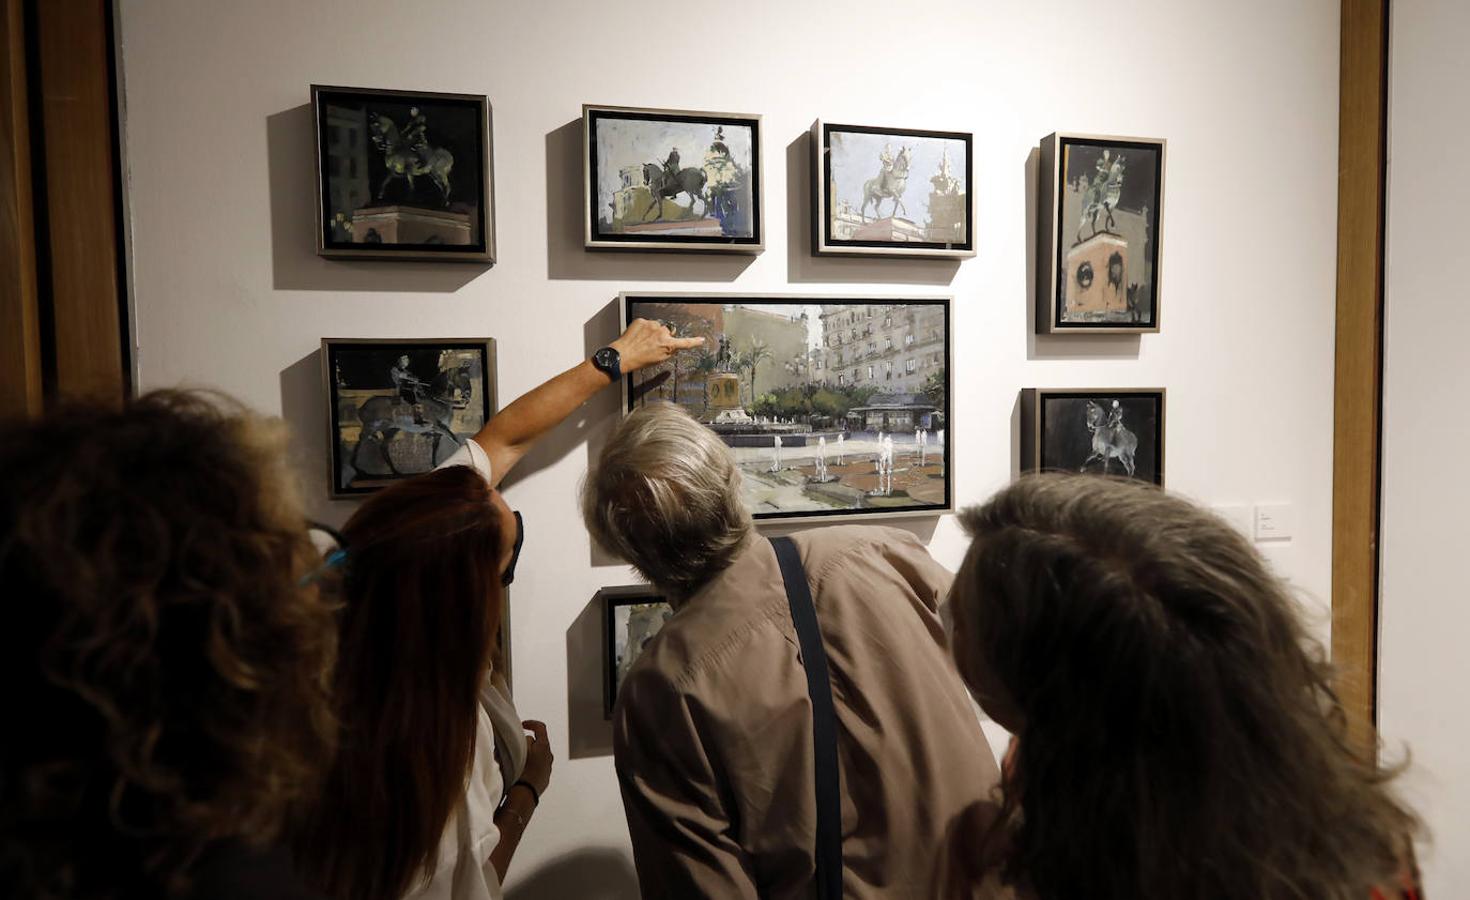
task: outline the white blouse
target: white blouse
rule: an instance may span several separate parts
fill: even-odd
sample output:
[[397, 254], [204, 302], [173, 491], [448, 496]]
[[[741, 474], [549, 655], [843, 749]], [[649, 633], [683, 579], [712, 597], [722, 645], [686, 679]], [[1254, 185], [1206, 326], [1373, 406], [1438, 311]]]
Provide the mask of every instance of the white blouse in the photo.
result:
[[[518, 780], [524, 768], [526, 753], [525, 733], [502, 675], [492, 672], [481, 685], [474, 754], [463, 804], [452, 813], [438, 849], [438, 861], [432, 874], [424, 883], [404, 896], [416, 900], [499, 900], [503, 895], [497, 874], [489, 860], [501, 837], [493, 819], [508, 786]], [[438, 467], [467, 464], [488, 480], [492, 477], [489, 459], [483, 448], [470, 439]]]

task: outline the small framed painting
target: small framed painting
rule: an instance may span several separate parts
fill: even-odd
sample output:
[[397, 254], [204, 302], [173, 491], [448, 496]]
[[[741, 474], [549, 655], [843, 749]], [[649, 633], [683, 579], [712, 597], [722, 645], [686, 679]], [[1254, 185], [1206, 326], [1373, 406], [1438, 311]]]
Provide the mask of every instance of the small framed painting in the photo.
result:
[[331, 496], [339, 498], [369, 493], [403, 478], [430, 471], [482, 428], [495, 410], [494, 343], [492, 339], [328, 339], [322, 341], [323, 378], [329, 415], [328, 430]]
[[1057, 471], [1118, 476], [1164, 485], [1165, 388], [1069, 389], [1032, 389], [1021, 391], [1021, 468], [1022, 472]]
[[598, 593], [604, 605], [605, 715], [611, 718], [620, 686], [647, 644], [673, 615], [672, 606], [647, 585], [602, 588]]
[[758, 253], [763, 251], [761, 117], [757, 115], [583, 105], [584, 157], [585, 246], [590, 249], [626, 249]]
[[621, 295], [624, 325], [639, 318], [665, 323], [676, 335], [704, 337], [703, 347], [625, 377], [624, 410], [658, 402], [675, 402], [728, 446], [741, 475], [741, 497], [757, 522], [926, 516], [952, 512], [951, 364], [950, 298], [933, 296], [629, 293]]
[[1055, 133], [1042, 140], [1039, 165], [1036, 326], [1038, 333], [1143, 333], [1159, 331], [1160, 275], [1166, 141], [1157, 139]]
[[493, 264], [495, 257], [490, 105], [484, 95], [411, 92], [312, 85], [311, 90], [315, 132], [317, 173], [317, 253], [326, 258], [453, 260]]
[[813, 172], [813, 253], [820, 255], [845, 255], [956, 258], [973, 257], [972, 134], [823, 123], [819, 119], [812, 128]]

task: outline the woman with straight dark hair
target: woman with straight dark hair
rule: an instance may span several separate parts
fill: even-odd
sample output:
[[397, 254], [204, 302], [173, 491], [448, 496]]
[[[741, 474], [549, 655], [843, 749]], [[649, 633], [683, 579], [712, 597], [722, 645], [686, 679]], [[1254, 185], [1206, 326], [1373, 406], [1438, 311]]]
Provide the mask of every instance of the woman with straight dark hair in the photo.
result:
[[952, 591], [954, 650], [961, 673], [988, 714], [1015, 736], [1004, 770], [1001, 807], [978, 815], [969, 884], [1008, 882], [1022, 895], [1047, 900], [1110, 900], [1220, 898], [1263, 900], [1367, 900], [1371, 896], [1414, 897], [1413, 878], [1404, 878], [1416, 818], [1387, 788], [1392, 775], [1351, 745], [1323, 650], [1307, 633], [1294, 600], [1247, 541], [1217, 516], [1153, 487], [1092, 476], [1043, 476], [1023, 478], [962, 518], [973, 540]]
[[324, 792], [302, 813], [294, 841], [297, 864], [322, 891], [342, 900], [394, 900], [404, 896], [466, 900], [497, 897], [513, 853], [549, 782], [553, 757], [543, 724], [519, 720], [495, 654], [505, 587], [511, 583], [524, 532], [520, 513], [512, 512], [496, 487], [532, 444], [590, 397], [630, 373], [703, 341], [674, 338], [666, 327], [638, 319], [613, 345], [511, 403], [436, 471], [397, 483], [368, 499], [342, 528], [343, 545], [327, 558], [341, 591], [339, 662], [335, 679], [341, 748]]

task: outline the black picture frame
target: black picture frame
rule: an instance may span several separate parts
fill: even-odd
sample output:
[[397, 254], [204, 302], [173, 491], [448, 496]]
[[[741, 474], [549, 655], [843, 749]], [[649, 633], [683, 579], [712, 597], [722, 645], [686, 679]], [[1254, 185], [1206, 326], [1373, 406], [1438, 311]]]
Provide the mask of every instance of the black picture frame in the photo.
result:
[[[764, 228], [762, 122], [761, 115], [584, 104], [583, 113], [584, 246], [590, 250], [625, 250], [757, 254], [764, 251]], [[655, 227], [659, 222], [639, 223], [637, 231], [622, 231], [618, 222], [616, 201], [607, 223], [603, 221], [600, 181], [604, 168], [611, 163], [601, 160], [598, 148], [598, 129], [602, 123], [616, 121], [684, 124], [716, 129], [725, 127], [749, 130], [750, 162], [747, 171], [741, 173], [736, 159], [736, 178], [730, 196], [739, 198], [749, 191], [749, 234], [731, 232], [725, 228], [726, 219], [712, 214], [708, 197], [698, 202], [687, 193], [661, 198], [677, 204], [680, 196], [687, 197], [691, 214], [696, 202], [704, 203], [699, 219], [666, 222], [663, 229]], [[624, 175], [621, 188], [613, 194], [615, 202], [624, 192], [648, 191], [647, 181], [634, 183], [631, 175]], [[699, 160], [704, 148], [685, 148], [689, 161]], [[690, 227], [713, 233], [682, 233]], [[708, 149], [713, 151], [718, 141], [712, 141]], [[716, 205], [715, 213], [726, 208]], [[699, 168], [707, 177], [709, 169]], [[651, 163], [657, 160], [649, 159], [638, 162]], [[654, 204], [644, 203], [651, 211]], [[636, 165], [624, 167], [636, 170]]]
[[[430, 470], [453, 452], [460, 438], [467, 439], [478, 427], [462, 435], [453, 431], [454, 416], [462, 409], [472, 409], [468, 417], [482, 425], [496, 412], [495, 342], [491, 338], [382, 339], [323, 338], [320, 346], [322, 381], [327, 413], [329, 494], [334, 500], [370, 494], [399, 480]], [[421, 401], [417, 410], [403, 408], [404, 402], [392, 386], [389, 369], [399, 356], [409, 355], [412, 374], [431, 388], [438, 380], [431, 370], [433, 355], [447, 351], [469, 355], [479, 363], [479, 384], [472, 383], [464, 407], [450, 395], [445, 419], [437, 402]], [[439, 435], [438, 447], [430, 446], [428, 463], [394, 475], [390, 444], [405, 434]], [[375, 422], [385, 422], [385, 429], [373, 431], [372, 436], [383, 465], [373, 462], [373, 468], [388, 468], [389, 472], [360, 473], [354, 464], [362, 450], [362, 428]], [[369, 400], [386, 397], [389, 401], [375, 406], [389, 417], [363, 422], [362, 412]], [[359, 432], [350, 452], [346, 449], [346, 431], [356, 427]], [[452, 394], [459, 377], [441, 372]], [[445, 446], [445, 430], [436, 426], [443, 421], [456, 437]], [[348, 410], [344, 390], [358, 395]]]
[[[1021, 391], [1021, 472], [1084, 472], [1134, 478], [1164, 487], [1167, 389], [1160, 388], [1028, 388]], [[1121, 426], [1134, 439], [1131, 451], [1125, 442], [1102, 438], [1100, 451], [1097, 432], [1108, 427], [1107, 417], [1116, 406]], [[1064, 440], [1058, 437], [1060, 422], [1055, 418], [1064, 415], [1073, 424]], [[1098, 404], [1097, 431], [1088, 417], [1087, 403]], [[1064, 412], [1058, 404], [1070, 405]]]
[[[756, 500], [758, 473], [741, 461], [744, 488], [756, 523], [827, 522], [941, 515], [954, 510], [954, 439], [948, 416], [953, 407], [952, 302], [951, 296], [832, 294], [760, 294], [681, 292], [625, 292], [619, 296], [623, 327], [638, 317], [664, 320], [677, 332], [705, 336], [707, 344], [690, 359], [715, 351], [717, 336], [697, 316], [680, 322], [677, 306], [793, 308], [793, 317], [814, 306], [820, 314], [863, 316], [843, 327], [841, 343], [829, 343], [839, 335], [823, 336], [823, 347], [808, 349], [806, 382], [855, 397], [859, 388], [881, 388], [844, 411], [842, 422], [819, 423], [814, 413], [805, 432], [784, 432], [800, 439], [782, 448], [791, 461], [812, 458], [819, 452], [810, 442], [840, 434], [856, 438], [845, 446], [829, 440], [827, 450], [843, 465], [850, 454], [856, 465], [873, 465], [877, 488], [869, 492], [864, 475], [848, 469], [829, 481], [811, 481], [802, 465], [790, 466], [802, 497], [791, 497], [804, 508], [762, 508], [772, 503]], [[647, 383], [681, 362], [682, 357], [624, 378], [624, 415], [641, 403], [674, 398], [698, 418], [710, 409], [710, 375], [696, 391], [691, 378], [673, 378], [649, 392]], [[769, 430], [720, 429], [707, 422], [738, 455], [754, 447], [775, 450]], [[904, 435], [890, 451], [886, 493], [877, 467], [878, 451], [856, 435]], [[934, 373], [942, 374], [943, 396], [938, 403], [905, 387], [924, 384]], [[876, 311], [886, 308], [912, 314], [913, 323], [884, 324]], [[924, 443], [907, 444], [906, 436], [922, 431]], [[847, 335], [862, 332], [860, 347]], [[892, 347], [882, 345], [888, 336], [897, 337]], [[893, 474], [899, 474], [899, 490], [894, 492]], [[834, 505], [841, 498], [857, 505]], [[916, 334], [914, 343], [906, 342], [906, 334]], [[926, 322], [914, 325], [922, 312]], [[846, 380], [856, 370], [855, 384]]]
[[[1043, 139], [1040, 146], [1037, 209], [1036, 331], [1040, 334], [1138, 334], [1159, 332], [1160, 323], [1167, 141], [1163, 139], [1055, 132]], [[1100, 184], [1095, 204], [1071, 179], [1085, 175], [1087, 158], [1093, 161], [1095, 179], [1103, 172], [1102, 153], [1126, 162], [1118, 166], [1121, 188], [1114, 194], [1107, 184]], [[1069, 309], [1068, 291], [1085, 292], [1087, 309]], [[1146, 253], [1134, 254], [1131, 248], [1141, 242], [1147, 245]], [[1075, 151], [1080, 164], [1069, 172], [1068, 163]], [[1082, 221], [1090, 208], [1093, 212], [1087, 223]], [[1069, 216], [1068, 202], [1077, 204]], [[1142, 170], [1142, 177], [1127, 177]], [[1084, 227], [1092, 231], [1083, 239]]]
[[[817, 120], [811, 131], [812, 161], [812, 254], [820, 256], [844, 256], [928, 258], [969, 258], [975, 255], [975, 207], [973, 133], [830, 123]], [[950, 191], [940, 194], [938, 180], [943, 176], [937, 168], [932, 176], [919, 171], [914, 178], [932, 181], [930, 221], [923, 224], [897, 218], [897, 202], [889, 217], [878, 216], [883, 199], [878, 199], [874, 206], [875, 217], [870, 224], [866, 218], [866, 196], [858, 213], [861, 222], [851, 224], [857, 234], [864, 228], [882, 227], [882, 222], [892, 222], [888, 231], [905, 234], [903, 240], [853, 236], [845, 237], [833, 233], [834, 207], [837, 202], [834, 177], [832, 139], [834, 134], [878, 135], [891, 138], [902, 147], [903, 139], [957, 142], [963, 145], [963, 157], [955, 171], [963, 177], [964, 193], [955, 195]], [[933, 203], [945, 201], [963, 214], [963, 240], [955, 240], [953, 233], [941, 239], [935, 232], [943, 227], [933, 221]]]
[[[673, 614], [673, 609], [666, 599], [649, 585], [629, 585], [602, 588], [597, 595], [603, 607], [603, 645], [604, 717], [611, 718], [615, 705], [618, 691], [626, 671], [621, 665], [622, 657], [618, 648], [618, 638], [625, 624], [619, 621], [621, 611], [643, 607], [656, 608], [662, 620], [653, 631], [643, 635], [645, 642], [653, 636]], [[641, 643], [637, 652], [642, 653]]]
[[[317, 254], [326, 258], [347, 259], [459, 261], [486, 264], [495, 263], [495, 226], [491, 107], [485, 95], [311, 85], [316, 170], [315, 233]], [[412, 137], [399, 138], [416, 124], [422, 136], [421, 146], [415, 146]], [[374, 146], [375, 135], [388, 142], [386, 150]]]

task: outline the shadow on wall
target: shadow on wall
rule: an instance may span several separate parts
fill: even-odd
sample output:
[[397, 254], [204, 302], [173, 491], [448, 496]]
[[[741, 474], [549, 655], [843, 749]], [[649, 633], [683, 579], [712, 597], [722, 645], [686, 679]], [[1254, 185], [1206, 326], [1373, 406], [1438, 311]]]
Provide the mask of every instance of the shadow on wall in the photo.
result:
[[811, 136], [808, 131], [786, 147], [788, 229], [787, 236], [789, 280], [793, 282], [893, 282], [897, 283], [949, 285], [959, 269], [960, 260], [844, 257], [820, 257], [812, 255], [812, 187]]
[[636, 251], [590, 251], [585, 247], [584, 202], [584, 156], [582, 146], [582, 120], [577, 119], [546, 134], [546, 184], [548, 277], [554, 279], [575, 279], [731, 282], [755, 260], [751, 255], [722, 253], [702, 254]]
[[578, 900], [639, 900], [639, 888], [636, 874], [626, 857], [619, 851], [609, 848], [595, 848], [575, 851], [546, 863], [523, 878], [515, 879], [505, 893], [506, 900], [560, 900], [574, 898]]
[[579, 759], [611, 756], [613, 751], [611, 722], [606, 716], [605, 700], [607, 687], [604, 644], [606, 639], [603, 602], [595, 594], [566, 631], [568, 739], [570, 759]]
[[1038, 200], [1040, 148], [1032, 148], [1024, 165], [1024, 210], [1026, 257], [1026, 314], [1025, 323], [1028, 360], [1045, 359], [1138, 359], [1141, 343], [1139, 334], [1100, 335], [1094, 334], [1038, 334], [1036, 328], [1037, 261], [1038, 247]]
[[290, 430], [290, 466], [299, 476], [303, 502], [310, 518], [337, 527], [346, 521], [359, 504], [357, 500], [337, 501], [329, 499], [330, 460], [327, 433], [328, 412], [321, 368], [320, 350], [315, 350], [280, 372], [281, 416]]
[[406, 261], [331, 260], [316, 256], [316, 223], [317, 219], [314, 128], [310, 103], [267, 116], [267, 143], [270, 191], [273, 287], [278, 290], [455, 292], [490, 268], [485, 264]]

